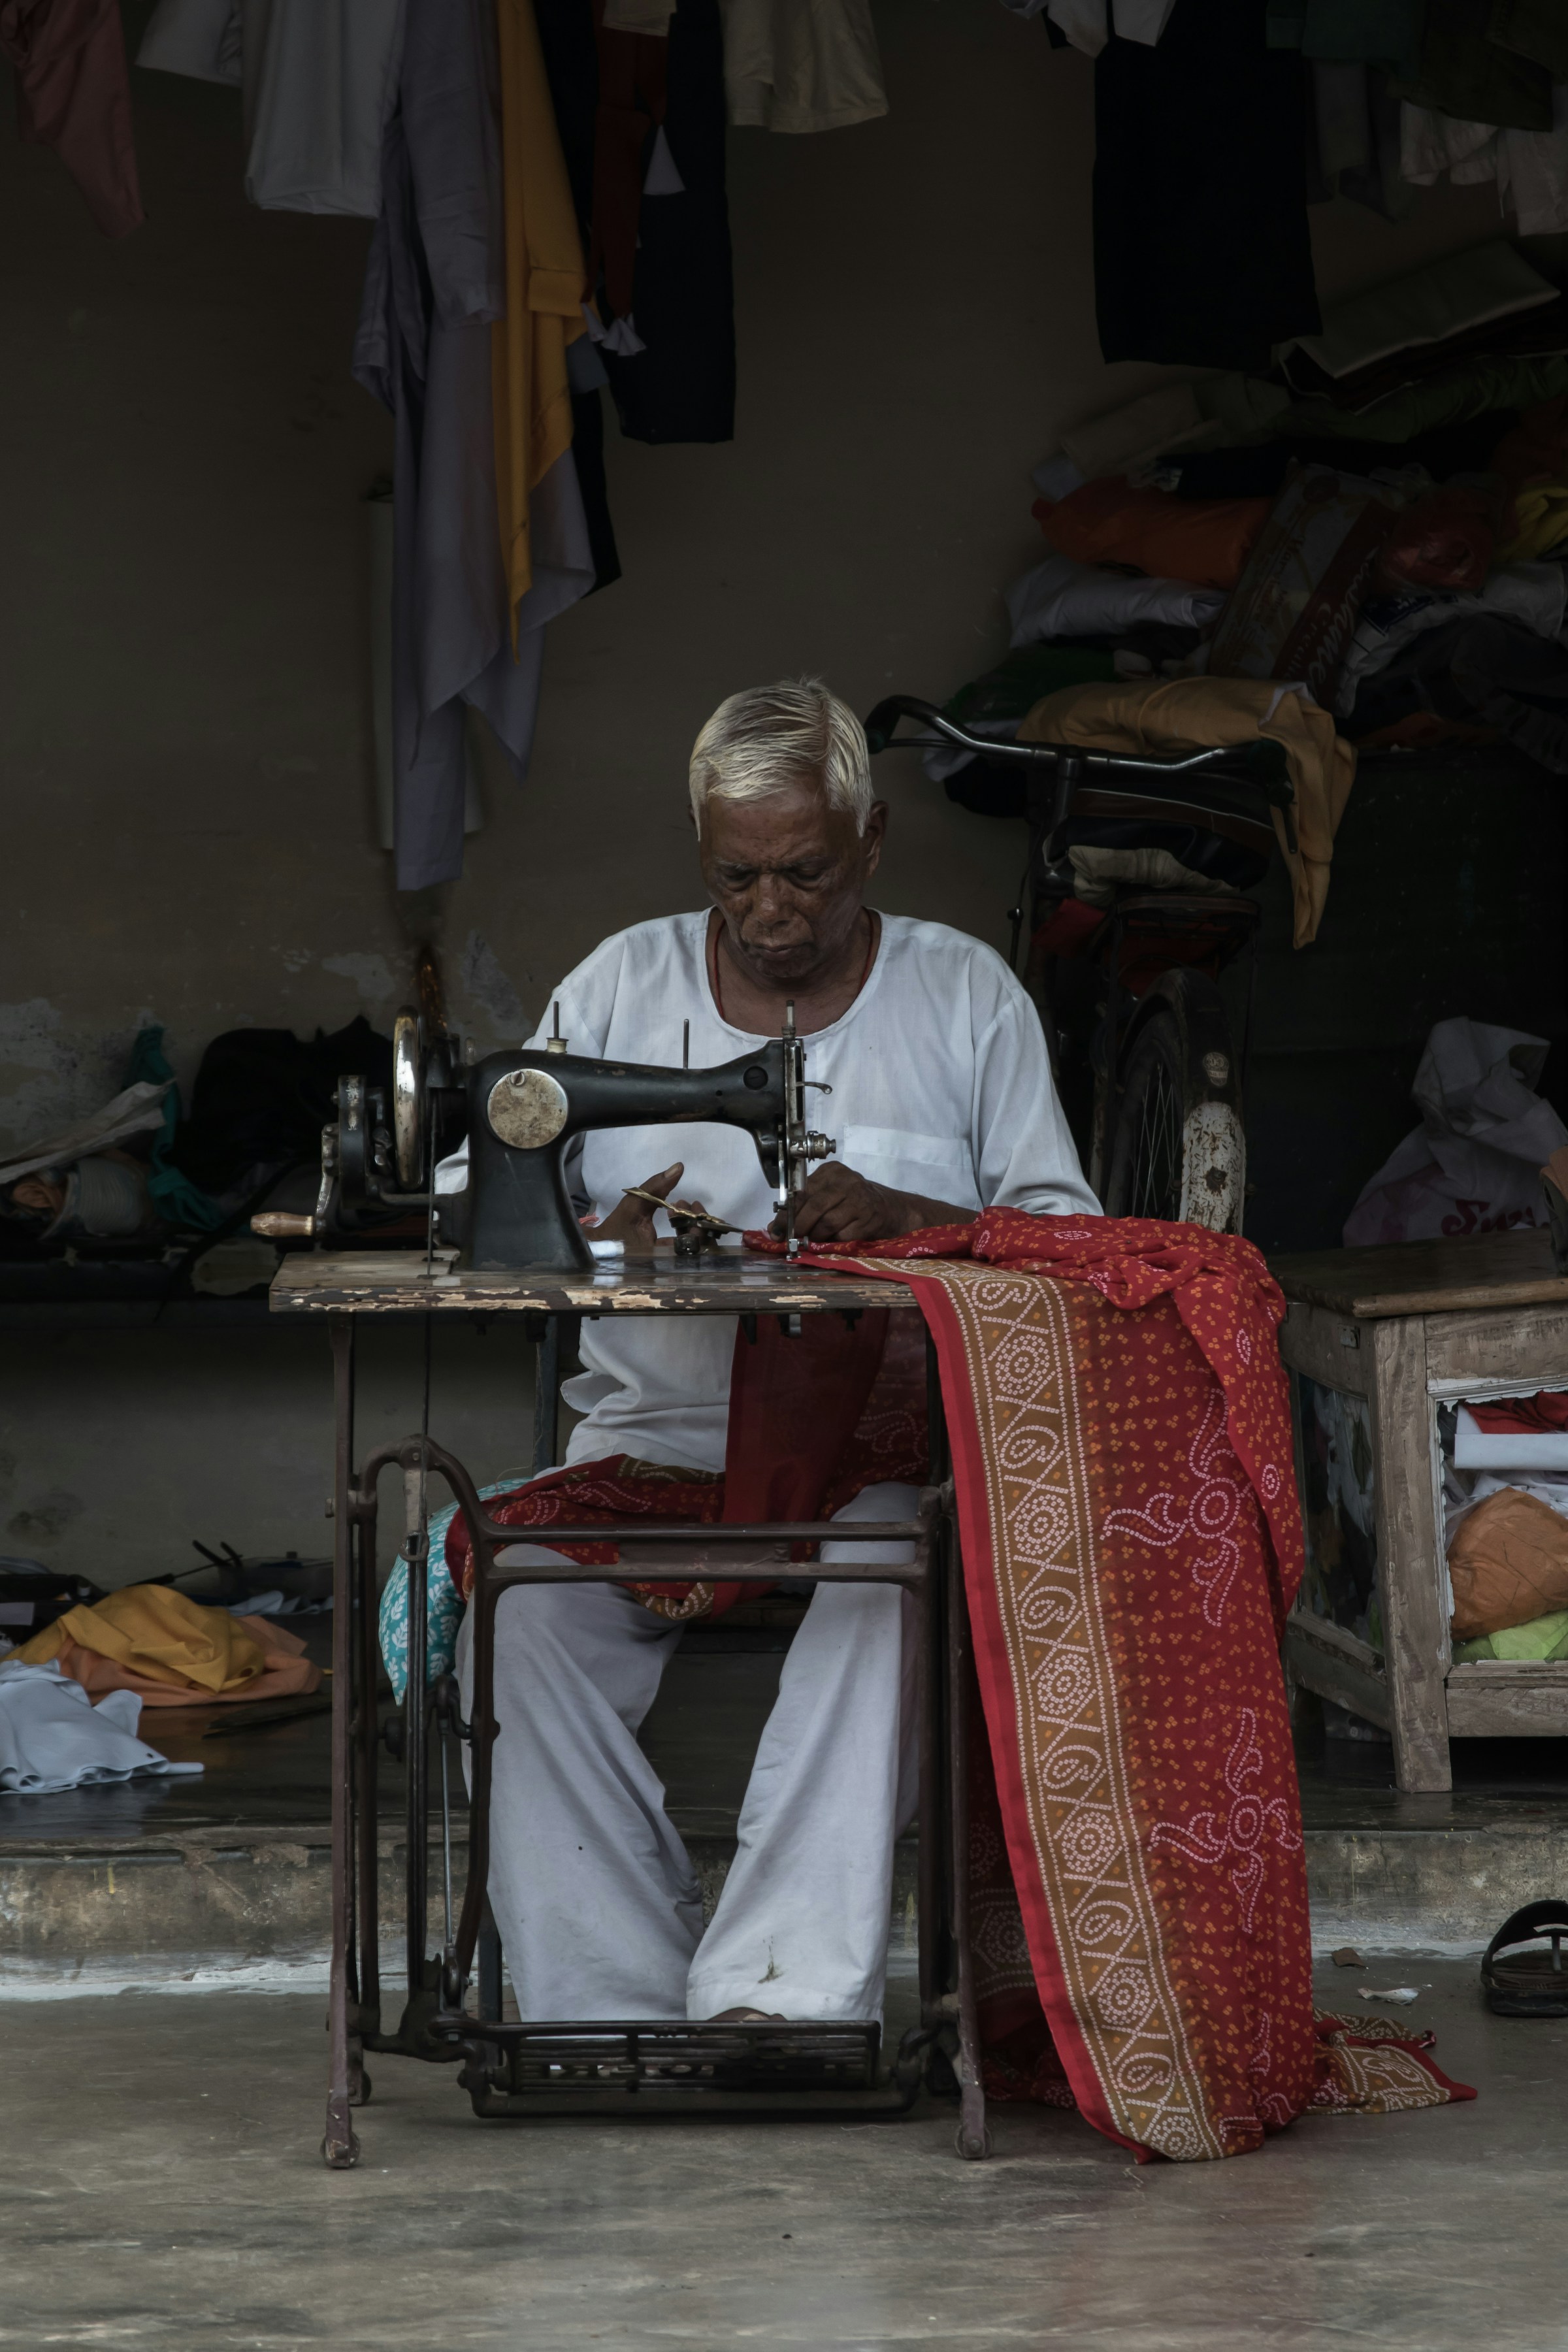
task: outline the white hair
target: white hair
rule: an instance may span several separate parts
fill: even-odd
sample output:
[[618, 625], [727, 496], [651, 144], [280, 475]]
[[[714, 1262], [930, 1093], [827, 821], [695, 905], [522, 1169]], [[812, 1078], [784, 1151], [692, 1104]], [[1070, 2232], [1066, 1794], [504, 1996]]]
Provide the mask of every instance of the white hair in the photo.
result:
[[728, 698], [704, 725], [693, 748], [689, 766], [690, 804], [700, 834], [704, 806], [710, 794], [731, 802], [756, 801], [782, 793], [803, 782], [820, 784], [829, 807], [852, 813], [858, 833], [864, 834], [873, 800], [867, 738], [859, 719], [818, 679], [803, 678], [741, 691]]

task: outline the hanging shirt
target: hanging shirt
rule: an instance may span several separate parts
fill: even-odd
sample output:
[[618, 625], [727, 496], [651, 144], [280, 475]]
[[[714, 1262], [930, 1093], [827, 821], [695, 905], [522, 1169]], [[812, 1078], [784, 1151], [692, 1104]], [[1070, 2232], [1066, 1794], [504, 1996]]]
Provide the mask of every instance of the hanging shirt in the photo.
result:
[[[513, 198], [510, 103], [497, 89], [497, 48], [488, 0], [406, 0], [405, 50], [383, 151], [384, 206], [371, 246], [353, 362], [355, 375], [395, 416], [392, 691], [394, 798], [398, 888], [413, 890], [454, 878], [462, 871], [466, 782], [463, 706], [479, 709], [520, 782], [530, 759], [546, 624], [595, 585], [595, 562], [570, 446], [571, 414], [560, 316], [504, 315], [519, 285]], [[502, 342], [533, 355], [536, 331], [560, 358], [559, 373], [510, 374], [501, 363]], [[498, 530], [497, 446], [502, 437], [517, 468], [505, 478], [506, 540]], [[510, 402], [520, 383], [531, 404], [521, 417]], [[549, 438], [531, 438], [543, 400]], [[502, 563], [524, 554], [526, 576]]]
[[246, 147], [245, 194], [259, 208], [374, 217], [380, 206], [383, 130], [396, 74], [403, 11], [399, 0], [158, 0], [137, 56], [143, 67], [242, 86]]
[[725, 79], [731, 123], [788, 133], [810, 133], [860, 123], [888, 113], [869, 0], [726, 0], [723, 26]]
[[[995, 1203], [1046, 1213], [1099, 1214], [1057, 1097], [1038, 1016], [1024, 990], [995, 951], [943, 924], [884, 916], [877, 955], [861, 992], [835, 1024], [806, 1037], [806, 1078], [834, 1090], [809, 1096], [811, 1121], [836, 1137], [836, 1160], [876, 1182], [975, 1211]], [[715, 1472], [724, 1466], [734, 1318], [619, 1320], [607, 1316], [583, 1325], [583, 1374], [564, 1386], [565, 1401], [584, 1415], [566, 1450], [572, 1463], [619, 1453]], [[707, 911], [648, 920], [610, 939], [595, 950], [555, 992], [571, 1053], [679, 1067], [684, 1022], [689, 1019], [692, 1067], [728, 1063], [763, 1041], [720, 1015], [706, 971]], [[679, 1160], [685, 1166], [677, 1192], [741, 1229], [767, 1225], [774, 1198], [749, 1134], [724, 1126], [683, 1124], [596, 1130], [584, 1138], [576, 1190], [606, 1216], [627, 1189]], [[531, 1043], [541, 1046], [551, 1030], [548, 1016]]]
[[76, 181], [100, 229], [111, 238], [124, 236], [142, 223], [122, 28], [118, 0], [0, 0], [0, 53], [16, 69], [17, 136], [26, 143], [52, 146]]

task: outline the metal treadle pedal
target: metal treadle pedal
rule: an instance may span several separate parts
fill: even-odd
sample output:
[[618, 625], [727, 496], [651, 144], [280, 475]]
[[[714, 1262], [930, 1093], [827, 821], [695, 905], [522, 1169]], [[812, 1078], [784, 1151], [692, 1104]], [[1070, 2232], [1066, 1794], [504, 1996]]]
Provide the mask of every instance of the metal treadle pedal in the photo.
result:
[[634, 2095], [642, 2090], [840, 2092], [872, 2089], [877, 2082], [881, 2032], [876, 2022], [768, 2024], [764, 2026], [671, 2021], [640, 2024], [601, 2032], [521, 2031], [510, 2048], [508, 2088], [516, 2095], [614, 2090]]

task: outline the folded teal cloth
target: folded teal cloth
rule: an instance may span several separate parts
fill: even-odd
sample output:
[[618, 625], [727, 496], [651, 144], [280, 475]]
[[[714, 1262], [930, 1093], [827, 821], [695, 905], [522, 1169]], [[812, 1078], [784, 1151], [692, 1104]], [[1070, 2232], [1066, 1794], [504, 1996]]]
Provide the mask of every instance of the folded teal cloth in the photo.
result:
[[[434, 1514], [429, 1520], [426, 1584], [426, 1682], [433, 1682], [454, 1668], [456, 1639], [467, 1607], [452, 1581], [446, 1561], [446, 1541], [458, 1507], [453, 1504]], [[408, 1562], [400, 1553], [383, 1591], [377, 1617], [380, 1648], [395, 1698], [401, 1704], [407, 1687], [409, 1617]], [[528, 1483], [530, 1474], [517, 1471], [477, 1490], [481, 1502], [509, 1493]]]

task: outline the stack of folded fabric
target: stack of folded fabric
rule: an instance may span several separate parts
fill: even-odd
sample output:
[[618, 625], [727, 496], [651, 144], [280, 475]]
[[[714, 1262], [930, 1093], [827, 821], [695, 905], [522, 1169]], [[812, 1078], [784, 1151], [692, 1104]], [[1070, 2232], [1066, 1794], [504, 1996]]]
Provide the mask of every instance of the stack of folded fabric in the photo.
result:
[[[1049, 551], [1005, 595], [1014, 656], [1027, 649], [1038, 692], [1205, 676], [1241, 724], [1250, 698], [1228, 684], [1266, 680], [1333, 717], [1342, 736], [1366, 749], [1506, 741], [1553, 773], [1568, 772], [1568, 299], [1509, 241], [1497, 239], [1436, 261], [1327, 310], [1320, 331], [1295, 339], [1269, 379], [1226, 374], [1162, 389], [1064, 434], [1059, 451], [1036, 469], [1036, 514]], [[1016, 806], [1017, 784], [943, 751], [931, 763], [954, 799], [1000, 813]], [[984, 708], [987, 731], [1006, 735], [1020, 719], [1020, 672], [1005, 668], [969, 684], [949, 707], [954, 717]]]

